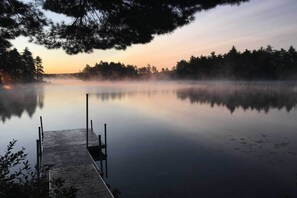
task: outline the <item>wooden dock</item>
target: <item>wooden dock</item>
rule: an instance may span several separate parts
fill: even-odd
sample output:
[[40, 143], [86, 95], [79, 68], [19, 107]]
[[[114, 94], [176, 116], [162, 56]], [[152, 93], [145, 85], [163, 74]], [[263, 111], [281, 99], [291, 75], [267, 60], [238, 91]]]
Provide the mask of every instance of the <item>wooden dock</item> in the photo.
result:
[[[53, 178], [61, 178], [65, 180], [65, 186], [71, 186], [78, 189], [77, 196], [79, 198], [113, 198], [112, 194], [106, 185], [100, 174], [100, 171], [86, 146], [86, 129], [75, 129], [73, 130], [49, 131], [43, 133], [41, 163], [44, 164], [50, 164], [55, 165], [50, 170], [48, 174], [50, 179]], [[88, 146], [93, 152], [97, 150], [101, 153], [101, 149], [107, 146], [101, 143], [95, 133], [91, 130], [88, 131]]]

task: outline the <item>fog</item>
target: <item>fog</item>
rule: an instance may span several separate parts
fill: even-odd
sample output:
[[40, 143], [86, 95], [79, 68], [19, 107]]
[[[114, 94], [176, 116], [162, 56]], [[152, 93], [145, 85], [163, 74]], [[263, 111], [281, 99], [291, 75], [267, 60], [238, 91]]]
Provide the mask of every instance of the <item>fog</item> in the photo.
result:
[[108, 139], [108, 156], [109, 176], [107, 181], [114, 188], [118, 188], [122, 193], [123, 197], [140, 197], [145, 198], [161, 196], [167, 198], [196, 195], [202, 197], [217, 197], [218, 193], [225, 197], [280, 197], [287, 192], [292, 196], [296, 195], [295, 185], [297, 169], [297, 143], [296, 126], [297, 83], [287, 81], [279, 82], [259, 81], [255, 82], [209, 81], [83, 81], [76, 79], [45, 79], [47, 83], [38, 84], [10, 85], [0, 90], [0, 106], [1, 112], [0, 131], [1, 135], [0, 146], [2, 152], [10, 140], [18, 139], [18, 146], [24, 146], [28, 154], [28, 158], [31, 163], [35, 164], [35, 140], [38, 136], [39, 116], [43, 116], [45, 131], [81, 128], [85, 128], [85, 94], [89, 92], [89, 118], [93, 120], [94, 130], [97, 135], [102, 133], [104, 123], [107, 123]]
[[21, 117], [23, 113], [27, 113], [31, 118], [36, 111], [36, 107], [42, 109], [44, 104], [44, 94], [43, 85], [37, 84], [16, 84], [14, 85], [7, 85], [0, 89], [0, 117], [2, 122], [4, 122], [8, 119], [9, 119], [13, 116]]

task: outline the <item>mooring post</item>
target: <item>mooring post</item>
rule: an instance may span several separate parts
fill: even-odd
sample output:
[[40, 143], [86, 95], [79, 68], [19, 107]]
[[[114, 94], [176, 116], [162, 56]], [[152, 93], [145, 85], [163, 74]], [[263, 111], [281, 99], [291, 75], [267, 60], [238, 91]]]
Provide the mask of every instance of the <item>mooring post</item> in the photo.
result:
[[43, 123], [42, 116], [40, 116], [40, 122], [42, 134], [42, 141], [44, 137], [44, 134]]
[[108, 178], [108, 172], [107, 157], [107, 125], [105, 122], [104, 127], [104, 131], [105, 145], [105, 177]]
[[38, 133], [39, 139], [41, 142], [41, 127], [38, 127]]
[[40, 156], [39, 152], [40, 154], [39, 150], [40, 146], [39, 145], [39, 140], [36, 140], [36, 155], [37, 153], [36, 157], [37, 155], [36, 164], [36, 168], [38, 179], [40, 175], [39, 176], [40, 162]]
[[86, 146], [88, 150], [88, 94], [86, 94]]
[[91, 130], [93, 133], [93, 124], [92, 120], [90, 120], [91, 126]]
[[107, 148], [107, 133], [106, 124], [104, 124], [104, 134], [105, 144], [105, 148]]
[[41, 141], [42, 141], [41, 138], [41, 127], [38, 127], [38, 131], [39, 141], [39, 150], [40, 160], [41, 162], [42, 154]]

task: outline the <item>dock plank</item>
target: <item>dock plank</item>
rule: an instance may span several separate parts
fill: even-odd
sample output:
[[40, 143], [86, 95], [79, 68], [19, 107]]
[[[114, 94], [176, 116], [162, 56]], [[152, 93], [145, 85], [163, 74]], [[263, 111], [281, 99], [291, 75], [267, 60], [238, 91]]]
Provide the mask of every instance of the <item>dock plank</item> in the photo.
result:
[[[77, 197], [92, 198], [94, 197], [99, 198], [113, 198], [112, 194], [101, 177], [98, 169], [86, 147], [86, 129], [72, 129], [74, 130], [50, 131], [44, 132], [42, 162], [44, 164], [50, 164], [54, 165], [48, 173], [50, 179], [59, 177], [65, 179], [65, 186], [72, 186], [78, 189]], [[99, 146], [99, 142], [95, 133], [89, 130], [89, 146]]]

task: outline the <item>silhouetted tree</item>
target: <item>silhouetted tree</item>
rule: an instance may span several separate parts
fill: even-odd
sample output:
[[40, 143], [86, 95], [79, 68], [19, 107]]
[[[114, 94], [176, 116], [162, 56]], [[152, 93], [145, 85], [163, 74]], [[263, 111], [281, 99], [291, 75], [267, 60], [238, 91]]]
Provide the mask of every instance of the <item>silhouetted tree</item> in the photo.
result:
[[[82, 0], [76, 1], [54, 0], [38, 0], [39, 4], [43, 9], [67, 16], [67, 23], [63, 21], [55, 23], [46, 21], [43, 14], [39, 11], [37, 6], [24, 1], [16, 0], [5, 0], [0, 2], [0, 44], [7, 47], [10, 47], [9, 39], [13, 39], [20, 35], [29, 36], [36, 42], [44, 45], [49, 48], [63, 48], [68, 54], [75, 54], [81, 52], [90, 52], [94, 49], [107, 49], [111, 48], [120, 49], [124, 49], [128, 46], [139, 43], [148, 43], [157, 35], [168, 33], [179, 27], [187, 24], [194, 20], [195, 13], [213, 8], [219, 5], [223, 5], [228, 4], [233, 5], [249, 1], [247, 0], [213, 0], [209, 1], [201, 0], [165, 0], [153, 1], [131, 0], [111, 0], [107, 1], [99, 0]], [[50, 26], [46, 28], [41, 28], [46, 25]]]
[[101, 61], [100, 63], [96, 63], [94, 67], [92, 67], [88, 65], [86, 65], [82, 72], [81, 76], [85, 79], [96, 78], [96, 79], [111, 80], [119, 80], [127, 78], [134, 79], [137, 77], [137, 67], [130, 65], [125, 66], [124, 64], [111, 62], [112, 63], [109, 63]]
[[47, 23], [42, 12], [37, 9], [37, 6], [27, 1], [13, 0], [2, 0], [0, 3], [0, 48], [8, 48], [12, 46], [9, 40], [14, 39], [20, 35], [29, 36], [32, 40], [32, 36], [36, 36], [38, 32], [42, 31], [44, 25], [48, 24]]
[[177, 78], [200, 79], [211, 79], [220, 78], [249, 80], [266, 79], [272, 80], [283, 79], [297, 78], [297, 54], [295, 49], [291, 46], [288, 51], [283, 49], [279, 50], [274, 50], [269, 44], [265, 50], [262, 46], [260, 49], [252, 51], [246, 50], [242, 53], [240, 52], [233, 46], [231, 50], [226, 54], [216, 56], [213, 51], [210, 56], [191, 57], [189, 61], [183, 60], [177, 63], [176, 68], [173, 72]]
[[38, 56], [34, 59], [35, 69], [35, 77], [37, 81], [42, 81], [43, 79], [43, 74], [44, 74], [42, 62], [41, 58]]
[[290, 79], [297, 79], [297, 52], [292, 46], [287, 50], [275, 50], [269, 45], [265, 48], [261, 47], [260, 49], [251, 51], [247, 49], [242, 53], [233, 46], [229, 52], [225, 54], [216, 55], [214, 51], [208, 56], [201, 56], [197, 57], [191, 56], [189, 61], [183, 60], [179, 61], [171, 71], [162, 67], [160, 74], [156, 67], [148, 65], [146, 67], [126, 66], [120, 63], [113, 63], [101, 62], [93, 67], [87, 65], [83, 70], [82, 74], [85, 78], [98, 77], [105, 79], [122, 79], [126, 78], [141, 79], [166, 79], [170, 78], [177, 79], [197, 79], [201, 80], [206, 79], [221, 79], [244, 80], [267, 80]]
[[4, 75], [6, 79], [5, 79], [6, 81], [15, 82], [21, 81], [23, 77], [22, 63], [22, 59], [21, 56], [17, 50], [17, 49], [14, 48], [13, 50], [7, 52], [6, 56], [6, 60], [4, 65], [3, 66]]
[[35, 76], [37, 81], [38, 80], [42, 80], [43, 69], [41, 57], [37, 57], [36, 60], [33, 59], [32, 54], [29, 50], [28, 48], [25, 48], [23, 53], [21, 55], [16, 48], [15, 50], [15, 48], [11, 50], [0, 51], [0, 82], [31, 82], [35, 81]]
[[21, 57], [22, 59], [23, 77], [23, 81], [26, 82], [30, 82], [34, 81], [35, 67], [34, 60], [32, 56], [32, 54], [27, 47], [26, 47], [23, 52]]

